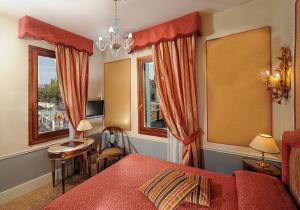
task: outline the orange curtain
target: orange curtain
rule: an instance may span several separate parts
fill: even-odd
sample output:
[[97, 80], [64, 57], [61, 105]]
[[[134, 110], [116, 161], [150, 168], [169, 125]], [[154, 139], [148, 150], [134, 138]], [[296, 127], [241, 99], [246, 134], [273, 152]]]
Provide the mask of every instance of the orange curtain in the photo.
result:
[[56, 45], [56, 58], [57, 72], [59, 84], [67, 116], [74, 129], [76, 129], [80, 121], [85, 118], [86, 114], [86, 109], [88, 88], [89, 66], [89, 57], [87, 52], [82, 52], [77, 50], [73, 48], [69, 48], [62, 45]]
[[191, 35], [193, 36], [180, 37], [173, 41], [164, 41], [152, 46], [157, 85], [161, 108], [168, 128], [174, 137], [183, 142], [184, 146], [182, 161], [183, 164], [196, 167], [200, 167], [200, 152], [201, 130], [199, 126], [198, 109], [196, 92], [195, 55], [196, 35]]

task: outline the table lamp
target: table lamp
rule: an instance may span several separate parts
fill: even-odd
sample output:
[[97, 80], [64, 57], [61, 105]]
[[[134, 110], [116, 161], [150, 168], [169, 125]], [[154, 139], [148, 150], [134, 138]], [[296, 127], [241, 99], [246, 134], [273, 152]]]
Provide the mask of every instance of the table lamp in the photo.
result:
[[259, 134], [251, 141], [252, 142], [248, 145], [252, 148], [256, 150], [261, 152], [262, 154], [261, 162], [259, 164], [260, 167], [264, 167], [265, 168], [270, 166], [265, 162], [264, 156], [264, 153], [274, 154], [278, 154], [279, 152], [279, 150], [276, 144], [274, 138], [273, 140], [272, 136], [265, 134]]
[[88, 120], [81, 120], [77, 128], [77, 131], [83, 131], [83, 137], [86, 141], [85, 135], [86, 137], [86, 131], [91, 130], [93, 128], [91, 124]]

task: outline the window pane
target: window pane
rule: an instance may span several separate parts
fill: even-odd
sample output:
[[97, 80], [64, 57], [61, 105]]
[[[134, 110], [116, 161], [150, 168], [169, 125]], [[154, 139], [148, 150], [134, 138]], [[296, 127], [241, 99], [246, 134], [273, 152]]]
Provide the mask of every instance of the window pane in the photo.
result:
[[155, 77], [155, 73], [154, 69], [153, 62], [149, 62], [144, 64], [144, 82], [145, 88], [144, 86], [145, 94], [144, 92], [145, 100], [145, 125], [146, 127], [159, 128], [166, 128], [166, 126], [159, 106], [158, 97], [156, 86]]
[[38, 120], [39, 134], [63, 129], [69, 128], [69, 123], [67, 119], [66, 119], [64, 107], [61, 95], [60, 93], [58, 81], [56, 73], [56, 60], [53, 58], [42, 56], [38, 56]]

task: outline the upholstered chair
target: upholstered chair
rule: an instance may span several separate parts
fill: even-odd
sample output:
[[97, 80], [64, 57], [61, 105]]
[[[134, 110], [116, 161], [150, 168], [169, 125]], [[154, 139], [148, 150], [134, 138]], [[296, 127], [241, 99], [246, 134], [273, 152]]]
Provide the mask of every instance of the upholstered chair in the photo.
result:
[[[124, 136], [124, 132], [121, 128], [112, 126], [103, 129], [100, 135], [100, 140], [98, 145], [97, 146], [97, 156], [96, 160], [97, 174], [99, 171], [100, 165], [100, 161], [104, 160], [104, 168], [106, 168], [106, 165], [107, 159], [112, 158], [118, 158], [119, 160], [123, 157], [124, 157], [126, 153], [126, 149]], [[103, 145], [105, 147], [102, 149]]]

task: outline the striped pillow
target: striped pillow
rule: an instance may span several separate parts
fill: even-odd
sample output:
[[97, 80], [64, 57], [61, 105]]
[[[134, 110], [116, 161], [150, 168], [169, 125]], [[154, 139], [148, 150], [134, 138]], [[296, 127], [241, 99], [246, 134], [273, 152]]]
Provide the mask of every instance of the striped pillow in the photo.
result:
[[186, 175], [185, 176], [193, 180], [198, 183], [198, 184], [195, 190], [188, 195], [187, 196], [184, 201], [186, 202], [204, 206], [208, 207], [210, 206], [211, 194], [211, 179], [206, 177], [200, 176], [199, 175], [186, 173]]
[[188, 194], [196, 188], [198, 184], [194, 181], [186, 177], [184, 173], [176, 171], [173, 169], [163, 169], [158, 175], [153, 178], [149, 180], [142, 186], [139, 189], [143, 194], [149, 198], [151, 202], [153, 202], [157, 209], [162, 210], [171, 210], [176, 208], [184, 199]]

